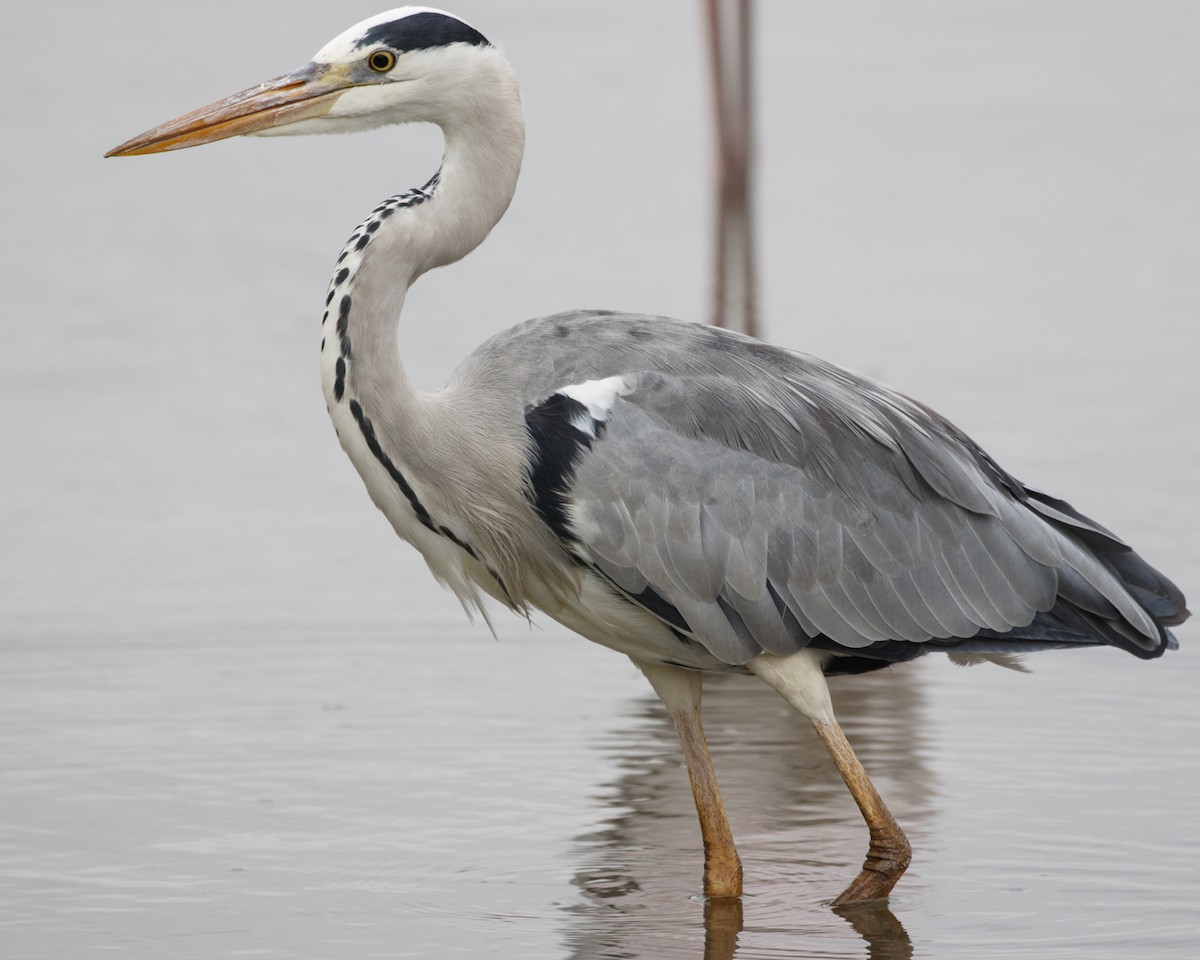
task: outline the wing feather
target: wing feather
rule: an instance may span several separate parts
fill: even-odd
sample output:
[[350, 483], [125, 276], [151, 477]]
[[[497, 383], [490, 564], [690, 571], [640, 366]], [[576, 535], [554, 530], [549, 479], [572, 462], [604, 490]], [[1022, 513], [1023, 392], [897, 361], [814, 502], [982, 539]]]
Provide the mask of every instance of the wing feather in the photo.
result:
[[1185, 618], [1182, 594], [1113, 535], [1065, 503], [1022, 486], [949, 422], [908, 399], [830, 365], [708, 328], [599, 316], [548, 318], [525, 333], [544, 332], [553, 346], [585, 331], [592, 349], [586, 364], [551, 351], [556, 376], [619, 377], [620, 390], [588, 391], [583, 380], [560, 379], [554, 389], [570, 396], [604, 395], [602, 430], [582, 448], [564, 493], [573, 551], [634, 598], [648, 589], [677, 610], [698, 641], [725, 663], [741, 664], [764, 650], [784, 655], [811, 643], [848, 654], [907, 660], [914, 644], [1001, 653], [1072, 643], [1112, 642], [1142, 656], [1155, 656], [1172, 641], [1162, 625]]

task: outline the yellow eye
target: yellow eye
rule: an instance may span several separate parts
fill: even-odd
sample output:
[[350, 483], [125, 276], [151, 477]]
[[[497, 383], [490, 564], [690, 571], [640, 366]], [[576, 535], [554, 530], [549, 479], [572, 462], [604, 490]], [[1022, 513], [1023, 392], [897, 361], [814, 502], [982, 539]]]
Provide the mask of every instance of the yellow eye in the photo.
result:
[[382, 49], [371, 53], [367, 59], [368, 66], [374, 71], [384, 73], [390, 71], [396, 64], [396, 55], [391, 51]]

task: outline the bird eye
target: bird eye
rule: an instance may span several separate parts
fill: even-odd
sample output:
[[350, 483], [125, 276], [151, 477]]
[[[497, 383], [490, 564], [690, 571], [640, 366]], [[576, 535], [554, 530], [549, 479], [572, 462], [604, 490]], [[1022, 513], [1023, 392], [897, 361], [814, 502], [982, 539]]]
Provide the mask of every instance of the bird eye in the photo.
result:
[[368, 66], [374, 71], [382, 73], [390, 71], [396, 64], [396, 56], [391, 50], [377, 50], [369, 55], [367, 59]]

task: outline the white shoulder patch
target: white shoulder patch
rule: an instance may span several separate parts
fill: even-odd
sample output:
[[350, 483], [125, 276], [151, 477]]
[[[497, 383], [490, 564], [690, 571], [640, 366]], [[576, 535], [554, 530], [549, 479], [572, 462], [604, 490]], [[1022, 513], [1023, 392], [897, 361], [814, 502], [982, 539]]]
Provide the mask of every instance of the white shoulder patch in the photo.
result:
[[617, 399], [631, 390], [634, 385], [624, 376], [613, 376], [607, 378], [592, 380], [560, 388], [557, 392], [583, 405], [587, 410], [589, 420], [584, 422], [572, 422], [572, 426], [595, 437], [592, 421], [601, 423], [606, 422]]

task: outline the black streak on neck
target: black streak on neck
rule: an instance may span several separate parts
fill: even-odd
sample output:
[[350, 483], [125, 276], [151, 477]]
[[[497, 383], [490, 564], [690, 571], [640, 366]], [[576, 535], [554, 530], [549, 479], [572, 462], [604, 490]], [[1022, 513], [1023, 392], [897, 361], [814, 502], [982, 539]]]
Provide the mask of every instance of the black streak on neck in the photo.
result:
[[380, 445], [372, 424], [357, 400], [352, 399], [349, 404], [351, 412], [360, 429], [370, 451], [381, 464], [409, 502], [418, 521], [436, 534], [438, 530], [425, 506], [418, 499], [414, 490]]
[[[427, 508], [422, 504], [411, 485], [380, 445], [371, 421], [365, 414], [360, 404], [355, 398], [348, 403], [350, 410], [367, 444], [369, 450], [384, 468], [408, 501], [418, 521], [429, 530], [444, 537], [459, 547], [476, 561], [480, 559], [475, 549], [446, 526], [435, 523]], [[513, 605], [509, 592], [503, 580], [497, 572], [489, 567], [489, 572], [509, 601]]]

